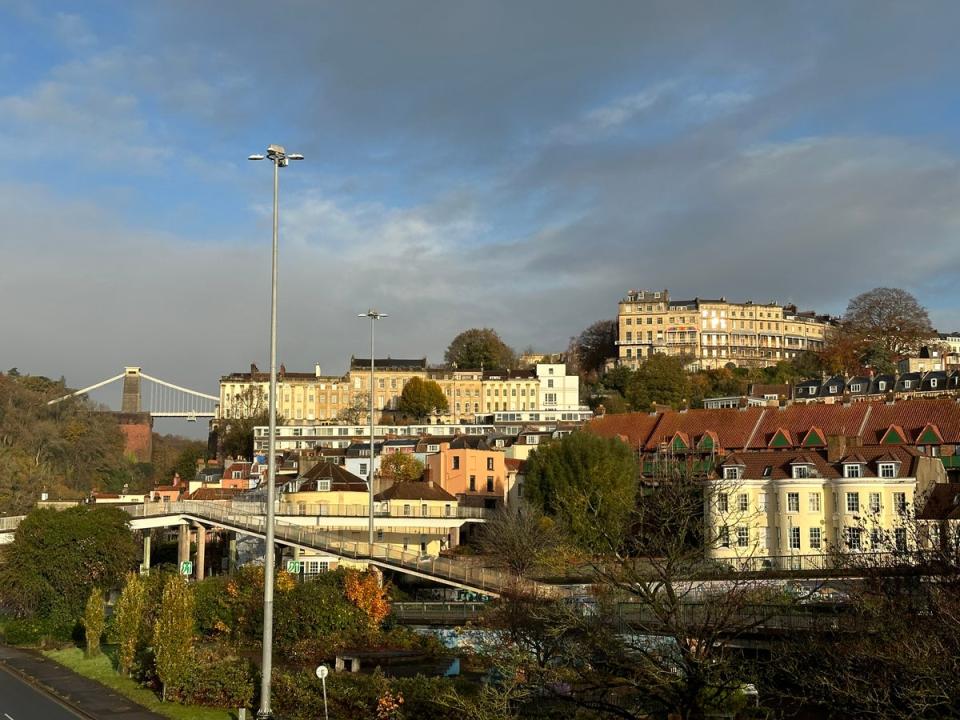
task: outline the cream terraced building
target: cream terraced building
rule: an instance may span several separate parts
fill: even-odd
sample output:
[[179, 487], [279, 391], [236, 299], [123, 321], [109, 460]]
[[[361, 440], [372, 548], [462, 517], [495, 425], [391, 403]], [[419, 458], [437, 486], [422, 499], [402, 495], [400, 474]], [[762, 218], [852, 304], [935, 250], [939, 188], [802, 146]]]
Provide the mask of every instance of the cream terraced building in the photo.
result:
[[[879, 448], [854, 448], [838, 461], [829, 462], [827, 450], [783, 450], [737, 453], [727, 456], [717, 468], [717, 477], [709, 482], [704, 508], [707, 526], [713, 530], [706, 551], [708, 558], [738, 565], [766, 566], [793, 568], [824, 566], [821, 558], [834, 550], [853, 552], [900, 552], [915, 549], [917, 541], [916, 525], [913, 521], [915, 503], [946, 477], [942, 465], [937, 458], [925, 457], [909, 447], [887, 447]], [[765, 558], [771, 558], [767, 563], [756, 565]]]
[[705, 369], [723, 367], [729, 363], [739, 366], [763, 367], [796, 357], [800, 352], [821, 350], [834, 323], [830, 317], [808, 312], [798, 312], [795, 306], [772, 303], [730, 302], [724, 298], [712, 299], [672, 300], [668, 290], [630, 290], [618, 304], [618, 361], [621, 366], [636, 368], [649, 356], [656, 353], [690, 358], [691, 367]]
[[[432, 422], [448, 423], [473, 422], [478, 416], [504, 412], [580, 411], [578, 375], [567, 375], [565, 363], [539, 363], [533, 368], [516, 371], [445, 368], [430, 367], [425, 359], [376, 358], [373, 393], [378, 421], [385, 411], [396, 410], [405, 384], [415, 377], [437, 382], [447, 399], [448, 411], [432, 418]], [[355, 405], [367, 406], [370, 389], [370, 359], [351, 358], [350, 370], [343, 376], [323, 375], [318, 364], [313, 373], [289, 372], [281, 365], [278, 375], [278, 410], [284, 424], [299, 425], [332, 421]], [[249, 373], [233, 373], [220, 378], [220, 419], [245, 418], [266, 410], [270, 375], [252, 365]]]

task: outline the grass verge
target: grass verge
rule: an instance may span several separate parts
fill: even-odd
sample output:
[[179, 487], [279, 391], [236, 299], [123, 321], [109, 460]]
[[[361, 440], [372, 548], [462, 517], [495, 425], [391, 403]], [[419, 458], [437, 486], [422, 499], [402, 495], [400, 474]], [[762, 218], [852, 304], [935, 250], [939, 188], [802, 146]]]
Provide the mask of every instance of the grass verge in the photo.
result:
[[84, 651], [78, 648], [64, 648], [66, 649], [44, 651], [44, 655], [83, 676], [97, 681], [151, 711], [173, 720], [230, 720], [236, 717], [235, 711], [192, 706], [185, 706], [170, 702], [162, 703], [151, 690], [142, 687], [133, 680], [122, 676], [116, 672], [110, 659], [105, 653], [91, 658], [85, 657]]

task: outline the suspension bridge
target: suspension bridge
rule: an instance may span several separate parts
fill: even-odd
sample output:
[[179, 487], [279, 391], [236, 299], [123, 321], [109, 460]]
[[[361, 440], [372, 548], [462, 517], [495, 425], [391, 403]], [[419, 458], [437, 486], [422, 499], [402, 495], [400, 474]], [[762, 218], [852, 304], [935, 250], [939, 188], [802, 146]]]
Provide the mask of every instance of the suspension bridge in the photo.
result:
[[182, 418], [194, 423], [199, 418], [212, 418], [216, 416], [219, 397], [194, 390], [154, 377], [143, 372], [140, 367], [128, 366], [122, 373], [48, 402], [49, 406], [122, 381], [121, 413], [147, 413], [154, 418]]

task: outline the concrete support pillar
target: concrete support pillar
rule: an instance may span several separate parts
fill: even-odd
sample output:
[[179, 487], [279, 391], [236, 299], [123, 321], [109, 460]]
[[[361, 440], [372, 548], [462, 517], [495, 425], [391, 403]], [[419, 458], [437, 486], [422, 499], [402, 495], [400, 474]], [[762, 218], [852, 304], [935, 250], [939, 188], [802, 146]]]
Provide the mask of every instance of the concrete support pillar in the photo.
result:
[[149, 575], [151, 556], [151, 537], [149, 529], [148, 530], [143, 531], [143, 551], [142, 574]]
[[232, 532], [229, 534], [228, 545], [228, 572], [231, 576], [235, 573], [237, 566], [237, 533]]
[[182, 563], [189, 560], [190, 538], [190, 534], [189, 525], [183, 524], [178, 527], [178, 566]]
[[460, 543], [460, 527], [454, 527], [450, 529], [449, 537], [450, 537], [449, 547], [452, 548], [458, 546]]
[[196, 560], [194, 566], [195, 575], [196, 579], [201, 580], [205, 577], [205, 557], [206, 535], [206, 528], [201, 524], [196, 524], [197, 543], [196, 550]]
[[297, 546], [293, 546], [292, 549], [292, 559], [295, 560], [299, 560], [300, 558], [301, 553], [301, 549]]

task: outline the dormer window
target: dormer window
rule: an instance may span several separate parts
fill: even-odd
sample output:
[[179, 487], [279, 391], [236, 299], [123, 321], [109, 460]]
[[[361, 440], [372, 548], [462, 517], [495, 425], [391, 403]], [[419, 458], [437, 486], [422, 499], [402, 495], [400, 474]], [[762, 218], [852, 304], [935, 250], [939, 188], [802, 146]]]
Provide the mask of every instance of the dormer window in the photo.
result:
[[794, 465], [792, 468], [792, 477], [795, 479], [805, 479], [810, 477], [810, 466], [806, 465]]
[[861, 478], [863, 474], [861, 465], [857, 463], [847, 463], [843, 465], [845, 478]]
[[904, 389], [910, 389], [911, 387], [912, 381], [910, 380], [904, 380]]
[[852, 384], [850, 388], [851, 392], [857, 393], [861, 392], [862, 389], [862, 385], [858, 383], [854, 383], [856, 384]]
[[930, 387], [932, 388], [936, 388], [938, 384], [938, 379], [936, 378], [931, 378], [930, 381]]
[[839, 388], [835, 385], [830, 385], [829, 388], [829, 393], [832, 394], [836, 394], [838, 389]]
[[886, 389], [886, 381], [879, 381], [878, 384], [878, 390], [881, 391], [885, 391]]
[[742, 468], [739, 466], [733, 466], [731, 467], [724, 467], [724, 479], [740, 479], [741, 477]]
[[317, 491], [322, 492], [329, 492], [331, 488], [331, 478], [324, 478], [322, 479], [318, 479], [317, 484]]

